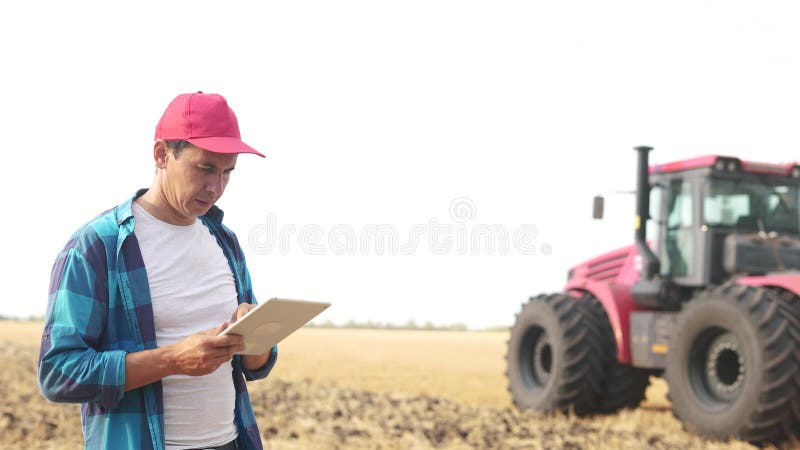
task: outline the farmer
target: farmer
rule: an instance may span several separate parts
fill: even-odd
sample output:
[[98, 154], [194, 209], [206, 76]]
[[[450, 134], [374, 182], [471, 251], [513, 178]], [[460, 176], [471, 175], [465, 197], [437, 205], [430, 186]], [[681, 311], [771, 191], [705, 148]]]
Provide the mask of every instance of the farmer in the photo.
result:
[[214, 204], [222, 196], [240, 153], [262, 154], [241, 141], [236, 116], [221, 95], [200, 93], [179, 95], [169, 104], [156, 128], [152, 157], [157, 171], [149, 189], [139, 190], [134, 196], [81, 226], [58, 255], [52, 270], [47, 311], [41, 345], [38, 375], [42, 394], [51, 401], [81, 403], [83, 431], [86, 449], [259, 449], [263, 447], [244, 381], [265, 378], [277, 360], [277, 347], [262, 355], [233, 355], [244, 347], [241, 336], [218, 334], [254, 306], [255, 300], [243, 253], [235, 235], [221, 223], [223, 214]]

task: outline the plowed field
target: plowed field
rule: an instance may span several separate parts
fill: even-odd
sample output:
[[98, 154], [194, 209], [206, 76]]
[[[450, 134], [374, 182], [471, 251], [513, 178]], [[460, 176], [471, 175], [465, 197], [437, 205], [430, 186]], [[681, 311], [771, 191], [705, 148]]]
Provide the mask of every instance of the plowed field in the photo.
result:
[[[553, 416], [513, 410], [506, 392], [503, 371], [506, 333], [302, 329], [281, 344], [279, 362], [268, 380], [250, 383], [251, 395], [266, 446], [273, 449], [407, 449], [445, 448], [450, 449], [755, 449], [744, 442], [711, 442], [685, 432], [671, 414], [663, 381], [653, 378], [646, 402], [638, 409], [614, 415], [580, 419], [568, 416]], [[51, 404], [41, 397], [34, 374], [41, 324], [28, 322], [0, 322], [0, 449], [82, 449], [78, 405]]]

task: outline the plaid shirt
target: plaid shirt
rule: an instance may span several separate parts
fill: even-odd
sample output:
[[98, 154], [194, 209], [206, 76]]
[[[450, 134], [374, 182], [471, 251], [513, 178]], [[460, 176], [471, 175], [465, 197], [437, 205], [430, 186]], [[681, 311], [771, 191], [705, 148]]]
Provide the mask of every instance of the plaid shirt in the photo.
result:
[[[41, 343], [38, 374], [41, 391], [49, 401], [82, 403], [81, 413], [86, 449], [165, 449], [162, 386], [159, 381], [128, 392], [124, 391], [126, 353], [157, 348], [149, 285], [139, 246], [134, 231], [134, 219], [131, 208], [132, 201], [147, 190], [140, 190], [135, 196], [92, 220], [73, 235], [58, 256], [52, 270], [47, 311]], [[239, 354], [232, 360], [232, 379], [236, 393], [234, 416], [239, 435], [245, 449], [262, 449], [262, 444], [245, 381], [265, 378], [277, 360], [277, 347], [273, 347], [266, 366], [253, 371], [244, 368]], [[233, 274], [239, 303], [256, 303], [242, 250], [234, 233], [221, 224], [223, 212], [214, 206], [200, 220], [216, 238], [228, 261]]]

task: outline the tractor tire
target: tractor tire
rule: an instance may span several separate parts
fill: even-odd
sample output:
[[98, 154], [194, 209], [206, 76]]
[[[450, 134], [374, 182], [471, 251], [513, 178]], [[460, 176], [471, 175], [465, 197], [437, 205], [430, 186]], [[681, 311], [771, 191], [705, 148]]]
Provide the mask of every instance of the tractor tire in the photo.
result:
[[591, 414], [597, 410], [603, 383], [605, 360], [603, 344], [604, 332], [597, 316], [583, 299], [559, 293], [531, 298], [518, 315], [515, 325], [511, 329], [508, 345], [506, 374], [514, 405], [521, 410], [530, 409], [546, 412], [572, 412], [577, 415]]
[[617, 412], [623, 409], [634, 409], [638, 407], [645, 398], [645, 393], [649, 384], [651, 372], [620, 363], [614, 359], [607, 370], [607, 377], [598, 409], [598, 413], [608, 414]]
[[729, 283], [702, 293], [687, 303], [678, 316], [666, 362], [666, 376], [674, 415], [683, 422], [687, 429], [701, 435], [718, 439], [739, 438], [753, 443], [780, 442], [790, 439], [796, 420], [792, 411], [793, 399], [799, 394], [794, 379], [799, 368], [796, 359], [800, 346], [797, 321], [785, 303], [766, 289]]
[[635, 409], [645, 399], [645, 392], [649, 384], [650, 376], [650, 371], [633, 367], [619, 362], [617, 358], [617, 348], [612, 328], [606, 312], [599, 300], [587, 292], [583, 298], [597, 317], [597, 320], [603, 331], [602, 341], [605, 348], [604, 352], [607, 359], [603, 388], [600, 395], [597, 412], [604, 414], [614, 413], [622, 409]]
[[[800, 297], [792, 291], [780, 288], [770, 288], [770, 291], [774, 293], [789, 309], [796, 320], [800, 321]], [[794, 375], [794, 380], [797, 390], [797, 394], [791, 398], [792, 404], [793, 420], [795, 424], [793, 431], [793, 442], [796, 442], [800, 447], [800, 371]], [[800, 359], [797, 366], [800, 367]]]

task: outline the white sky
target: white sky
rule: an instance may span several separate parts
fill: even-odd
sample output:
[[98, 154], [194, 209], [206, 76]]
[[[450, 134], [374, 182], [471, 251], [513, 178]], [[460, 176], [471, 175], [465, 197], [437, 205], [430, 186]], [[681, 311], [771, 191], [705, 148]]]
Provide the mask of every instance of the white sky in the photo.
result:
[[[0, 181], [5, 202], [0, 234], [2, 246], [0, 314], [23, 316], [45, 312], [50, 267], [60, 247], [80, 224], [150, 183], [153, 171], [151, 152], [154, 126], [167, 104], [178, 93], [200, 90], [224, 94], [238, 115], [244, 140], [268, 155], [267, 160], [243, 155], [220, 206], [245, 247], [257, 296], [325, 300], [334, 303], [320, 320], [461, 323], [474, 327], [509, 324], [527, 296], [561, 289], [570, 265], [632, 241], [633, 196], [607, 196], [607, 220], [591, 221], [591, 199], [595, 194], [634, 188], [635, 145], [654, 145], [654, 163], [714, 152], [773, 162], [795, 161], [800, 147], [800, 4], [793, 2], [513, 1], [371, 1], [325, 2], [55, 2], [3, 2], [0, 8], [0, 124], [6, 156]], [[523, 255], [512, 246], [507, 255], [472, 249], [436, 254], [421, 236], [419, 248], [410, 254], [379, 254], [374, 245], [353, 255], [336, 254], [328, 244], [328, 233], [337, 224], [359, 233], [370, 225], [393, 225], [403, 246], [414, 224], [457, 225], [449, 210], [452, 201], [466, 196], [476, 208], [462, 226], [468, 233], [478, 225], [497, 225], [511, 233], [521, 226], [536, 226], [535, 255]], [[308, 255], [292, 233], [287, 252], [262, 252], [247, 243], [252, 230], [263, 230], [271, 216], [277, 228], [317, 226], [327, 255]]]

